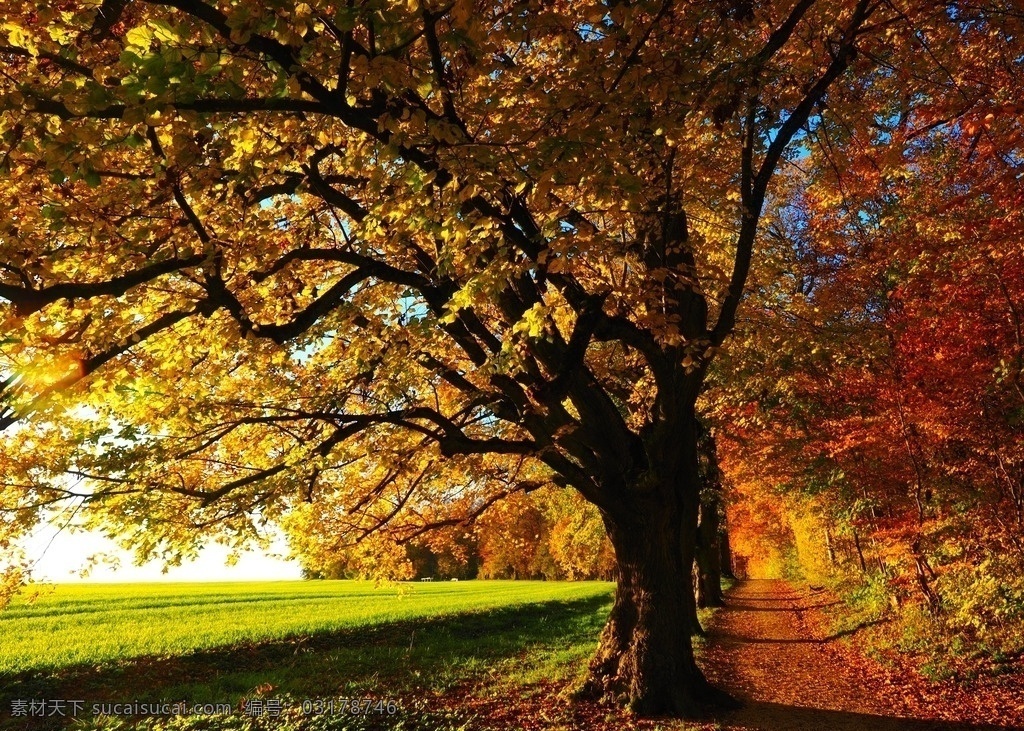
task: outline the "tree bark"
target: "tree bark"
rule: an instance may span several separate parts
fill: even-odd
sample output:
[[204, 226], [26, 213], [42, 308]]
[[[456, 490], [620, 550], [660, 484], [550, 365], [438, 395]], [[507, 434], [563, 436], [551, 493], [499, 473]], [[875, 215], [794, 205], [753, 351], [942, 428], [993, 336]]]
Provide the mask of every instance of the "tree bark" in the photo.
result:
[[609, 533], [617, 555], [617, 587], [611, 615], [602, 633], [598, 649], [590, 664], [590, 675], [584, 691], [593, 697], [607, 697], [626, 702], [635, 713], [646, 715], [695, 716], [718, 700], [718, 692], [710, 686], [695, 661], [692, 648], [690, 617], [694, 607], [689, 568], [693, 561], [693, 551], [679, 550], [685, 544], [680, 535], [681, 525], [667, 516], [647, 515], [643, 531], [632, 531], [609, 520]]
[[662, 465], [660, 480], [647, 472], [628, 494], [635, 497], [622, 511], [603, 511], [606, 528], [615, 550], [617, 587], [612, 611], [590, 665], [590, 675], [583, 689], [583, 696], [607, 698], [627, 703], [634, 712], [643, 715], [699, 716], [709, 708], [736, 705], [732, 697], [710, 685], [695, 662], [691, 640], [692, 622], [687, 619], [695, 616], [695, 603], [691, 578], [697, 538], [700, 481], [697, 473], [696, 440], [680, 439], [674, 448], [684, 456]]
[[724, 606], [724, 602], [721, 587], [721, 556], [719, 543], [719, 507], [717, 495], [712, 494], [701, 504], [698, 531], [696, 557], [697, 571], [696, 604], [700, 608]]
[[697, 440], [698, 458], [698, 472], [701, 484], [700, 493], [699, 522], [697, 532], [695, 585], [696, 605], [702, 608], [724, 605], [721, 589], [721, 559], [719, 543], [721, 498], [721, 475], [718, 465], [716, 444], [713, 434], [701, 424]]

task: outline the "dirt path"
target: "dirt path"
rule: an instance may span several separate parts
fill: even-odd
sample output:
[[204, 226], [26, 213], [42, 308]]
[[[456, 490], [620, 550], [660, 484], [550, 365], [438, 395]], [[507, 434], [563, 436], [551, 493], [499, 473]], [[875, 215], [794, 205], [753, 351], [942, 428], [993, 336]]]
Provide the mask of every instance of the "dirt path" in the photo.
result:
[[913, 682], [896, 682], [880, 668], [872, 668], [850, 648], [838, 642], [838, 638], [821, 636], [821, 611], [827, 602], [827, 595], [798, 590], [787, 582], [772, 580], [751, 580], [739, 583], [729, 594], [726, 608], [717, 612], [711, 623], [704, 664], [712, 681], [744, 700], [744, 708], [722, 719], [721, 728], [730, 730], [803, 731], [939, 731], [1022, 728], [1002, 722], [994, 724], [972, 724], [968, 720], [920, 720], [952, 717], [948, 708], [936, 708], [915, 691]]
[[479, 731], [1024, 731], [1024, 672], [976, 682], [970, 687], [927, 682], [910, 667], [887, 668], [868, 658], [854, 645], [842, 640], [854, 633], [828, 634], [825, 610], [831, 601], [828, 594], [801, 589], [784, 581], [752, 580], [738, 583], [726, 597], [727, 606], [717, 611], [708, 626], [709, 635], [700, 654], [700, 664], [711, 681], [743, 701], [742, 709], [701, 720], [637, 719], [620, 706], [583, 701], [567, 702], [572, 686], [564, 681], [537, 684], [526, 691], [495, 687], [490, 680], [457, 691], [420, 699], [429, 712], [451, 712], [467, 722], [459, 727]]

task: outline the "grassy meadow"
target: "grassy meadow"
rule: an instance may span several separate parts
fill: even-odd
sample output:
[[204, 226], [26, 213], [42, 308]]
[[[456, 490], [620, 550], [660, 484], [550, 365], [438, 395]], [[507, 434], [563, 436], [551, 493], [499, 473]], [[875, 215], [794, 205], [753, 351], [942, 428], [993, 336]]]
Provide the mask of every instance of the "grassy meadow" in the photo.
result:
[[563, 602], [609, 596], [611, 584], [596, 582], [492, 581], [403, 583], [376, 588], [372, 582], [344, 581], [252, 583], [78, 584], [42, 588], [35, 600], [21, 599], [0, 615], [0, 673], [15, 673], [30, 670], [57, 670], [77, 665], [105, 663], [144, 656], [175, 656], [211, 648], [315, 635], [346, 629], [367, 628], [383, 624], [506, 608], [541, 602]]
[[[570, 683], [581, 674], [609, 610], [613, 585], [605, 582], [542, 582], [513, 581], [419, 582], [376, 587], [370, 582], [316, 581], [251, 583], [85, 584], [44, 587], [33, 600], [21, 598], [0, 616], [0, 729], [99, 728], [107, 729], [262, 728], [260, 721], [237, 715], [216, 720], [135, 718], [17, 719], [10, 713], [14, 700], [42, 698], [84, 699], [90, 702], [179, 699], [191, 703], [228, 703], [238, 709], [246, 698], [281, 697], [296, 710], [302, 699], [367, 697], [398, 700], [401, 718], [376, 719], [387, 728], [475, 728], [461, 713], [454, 721], [428, 699], [451, 694], [521, 692], [534, 684]], [[278, 719], [266, 728], [337, 729], [375, 728], [373, 719], [298, 715], [293, 722]]]

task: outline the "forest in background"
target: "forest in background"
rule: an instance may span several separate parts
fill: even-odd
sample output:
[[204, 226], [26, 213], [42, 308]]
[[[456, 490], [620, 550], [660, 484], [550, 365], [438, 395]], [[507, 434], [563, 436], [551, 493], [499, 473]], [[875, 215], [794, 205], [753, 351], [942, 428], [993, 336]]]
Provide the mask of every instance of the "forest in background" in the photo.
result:
[[[614, 576], [614, 552], [595, 509], [577, 496], [562, 490], [542, 488], [518, 494], [502, 502], [472, 525], [460, 526], [434, 532], [403, 546], [383, 546], [378, 542], [354, 546], [346, 550], [333, 549], [331, 542], [332, 536], [308, 531], [290, 534], [290, 538], [306, 578], [331, 579], [348, 578], [371, 579], [485, 579], [612, 580]], [[380, 555], [396, 556], [385, 572], [380, 564]]]
[[[926, 669], [938, 674], [1007, 670], [1024, 652], [1024, 319], [1024, 218], [1019, 101], [1003, 99], [929, 129], [908, 130], [900, 113], [878, 120], [871, 134], [850, 137], [842, 127], [818, 130], [828, 163], [790, 187], [785, 244], [771, 246], [734, 343], [704, 401], [720, 432], [721, 461], [730, 490], [730, 527], [737, 552], [751, 557], [750, 572], [800, 576], [833, 586], [854, 606], [861, 623], [895, 619], [876, 632], [878, 643], [920, 655]], [[897, 157], [885, 145], [894, 133], [907, 140]], [[993, 58], [993, 74], [1006, 59]]]

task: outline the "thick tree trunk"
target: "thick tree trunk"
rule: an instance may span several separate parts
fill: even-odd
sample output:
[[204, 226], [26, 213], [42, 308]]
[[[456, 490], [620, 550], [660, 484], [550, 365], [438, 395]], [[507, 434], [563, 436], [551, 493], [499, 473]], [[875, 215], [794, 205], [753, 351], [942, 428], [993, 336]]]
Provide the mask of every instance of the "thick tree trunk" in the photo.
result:
[[608, 527], [617, 558], [617, 588], [612, 612], [601, 636], [599, 647], [590, 665], [590, 676], [585, 691], [592, 696], [608, 697], [627, 703], [639, 715], [694, 716], [720, 699], [718, 693], [708, 683], [694, 660], [688, 619], [694, 605], [689, 569], [694, 553], [678, 550], [682, 544], [681, 527], [666, 516], [648, 521], [644, 531], [627, 530], [613, 524]]
[[[710, 685], [696, 663], [690, 637], [697, 618], [691, 571], [695, 560], [702, 479], [697, 447], [701, 429], [694, 413], [703, 375], [677, 366], [661, 373], [657, 419], [643, 433], [638, 448], [630, 454], [638, 457], [625, 463], [619, 458], [603, 477], [606, 499], [599, 507], [610, 540], [615, 550], [617, 586], [612, 610], [589, 668], [589, 676], [580, 695], [626, 703], [636, 714], [650, 716], [696, 717], [713, 707], [736, 707], [736, 700]], [[699, 320], [693, 331], [703, 331], [704, 310], [692, 303], [690, 316]]]
[[697, 570], [696, 603], [698, 607], [718, 607], [724, 605], [721, 587], [721, 557], [719, 543], [719, 507], [716, 495], [711, 495], [701, 506], [697, 541], [696, 560]]
[[718, 543], [720, 526], [721, 474], [718, 465], [716, 444], [712, 432], [700, 424], [697, 441], [698, 459], [698, 473], [701, 484], [700, 493], [699, 523], [697, 532], [695, 588], [697, 607], [723, 606], [723, 599], [721, 589], [721, 557]]
[[602, 633], [598, 649], [590, 664], [590, 675], [582, 693], [586, 696], [608, 698], [627, 703], [637, 714], [694, 717], [711, 707], [735, 705], [735, 701], [709, 684], [695, 662], [691, 641], [691, 618], [696, 616], [691, 574], [696, 544], [698, 508], [698, 481], [695, 469], [675, 484], [642, 485], [635, 489], [642, 497], [619, 515], [604, 514], [606, 527], [616, 553], [617, 588], [611, 615]]

